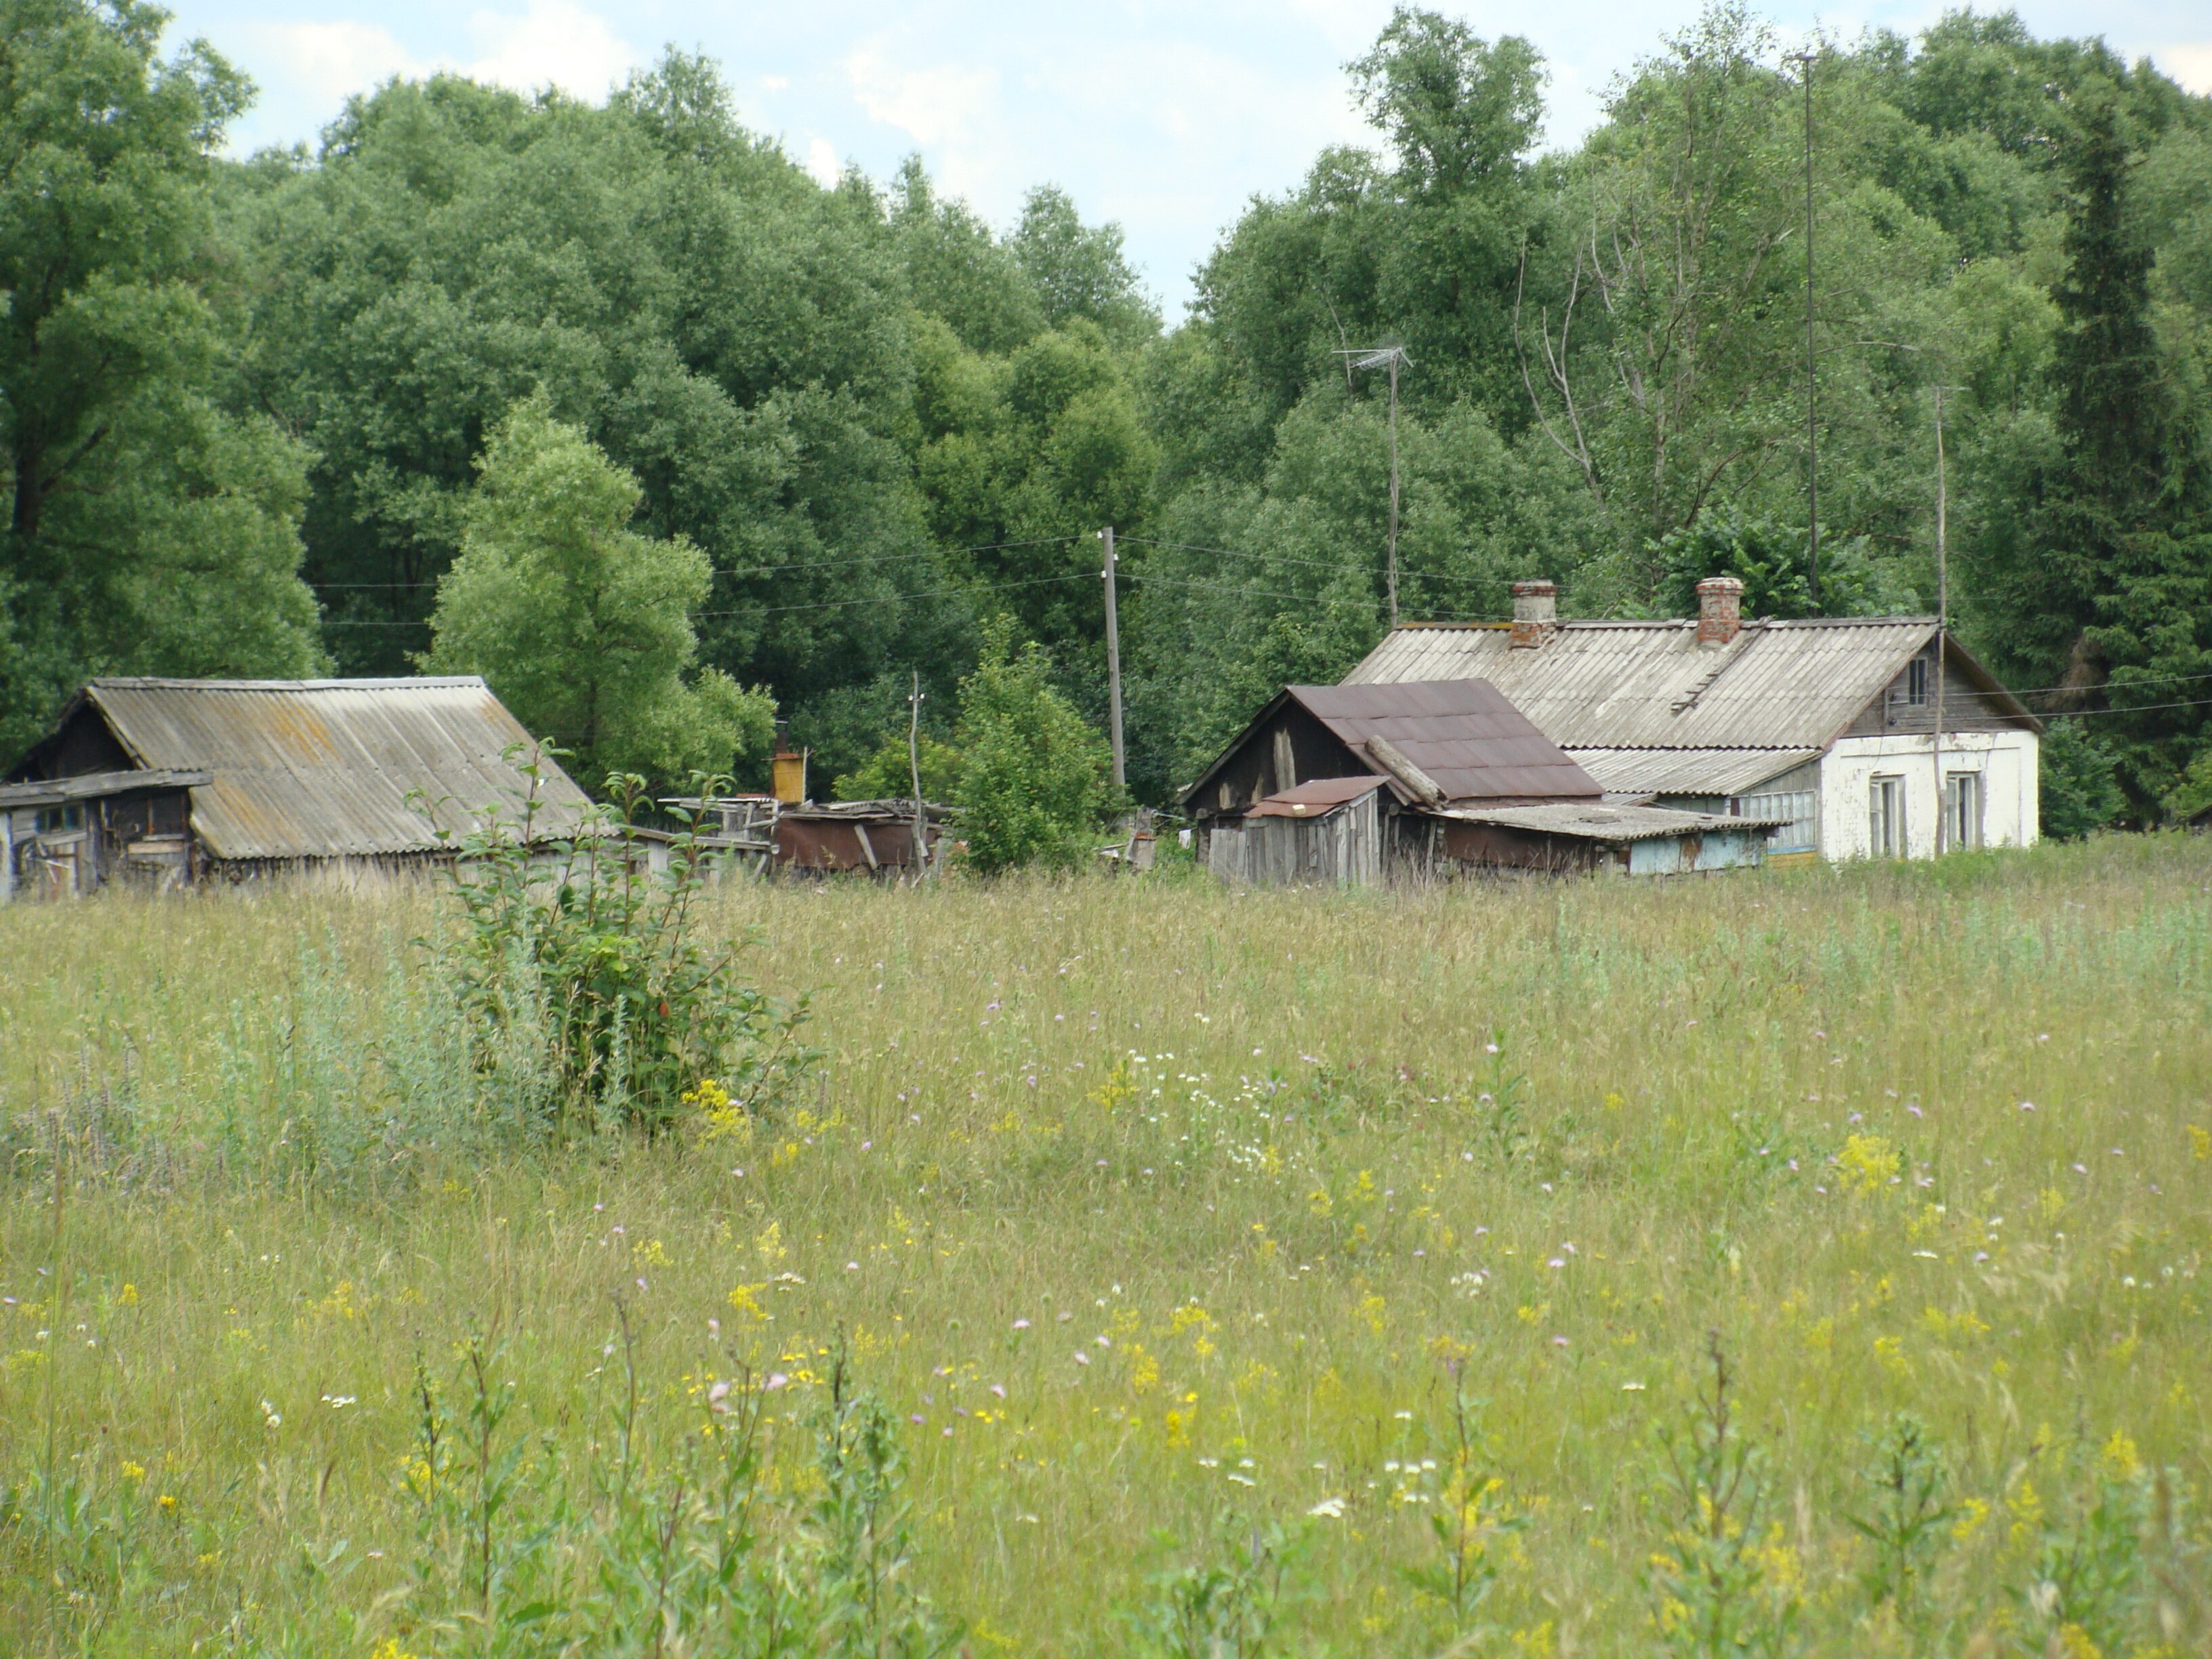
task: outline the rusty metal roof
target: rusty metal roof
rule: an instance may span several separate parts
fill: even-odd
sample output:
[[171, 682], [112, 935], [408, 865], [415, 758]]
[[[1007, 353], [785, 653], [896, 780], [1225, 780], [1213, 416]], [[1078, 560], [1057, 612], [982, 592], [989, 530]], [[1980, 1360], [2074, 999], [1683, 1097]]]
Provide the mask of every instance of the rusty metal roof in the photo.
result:
[[1599, 785], [1493, 685], [1478, 678], [1411, 683], [1288, 687], [1286, 691], [1364, 762], [1366, 738], [1382, 737], [1437, 784], [1447, 799], [1596, 799]]
[[[1932, 638], [1936, 623], [1932, 617], [1749, 621], [1727, 646], [1699, 647], [1694, 621], [1561, 623], [1540, 647], [1514, 648], [1505, 625], [1418, 625], [1395, 629], [1346, 679], [1348, 686], [1482, 678], [1490, 681], [1547, 736], [1570, 749], [1826, 749]], [[1948, 658], [1968, 679], [2031, 727], [2033, 717], [1952, 641]]]
[[1753, 748], [1683, 749], [1577, 748], [1568, 750], [1608, 793], [1638, 794], [1735, 795], [1746, 793], [1782, 773], [1821, 756], [1818, 748]]
[[1620, 842], [1731, 830], [1762, 831], [1789, 821], [1784, 818], [1759, 816], [1719, 816], [1648, 805], [1564, 803], [1509, 807], [1443, 808], [1436, 816], [1609, 842]]
[[1360, 799], [1390, 781], [1380, 775], [1354, 775], [1309, 781], [1263, 799], [1249, 810], [1247, 817], [1320, 817], [1346, 804]]
[[[192, 790], [192, 830], [213, 856], [228, 860], [283, 860], [416, 853], [439, 849], [438, 829], [459, 836], [485, 808], [518, 814], [530, 782], [506, 751], [532, 739], [479, 677], [368, 680], [288, 681], [108, 678], [92, 681], [82, 694], [143, 768], [207, 771], [212, 781]], [[587, 797], [550, 758], [541, 762], [537, 830], [550, 836], [574, 833], [591, 805]]]

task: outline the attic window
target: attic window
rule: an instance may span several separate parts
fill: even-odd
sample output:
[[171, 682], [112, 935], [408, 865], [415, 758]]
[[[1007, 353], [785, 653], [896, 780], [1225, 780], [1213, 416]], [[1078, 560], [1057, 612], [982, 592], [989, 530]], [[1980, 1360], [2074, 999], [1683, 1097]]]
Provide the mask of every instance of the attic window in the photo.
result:
[[1925, 706], [1929, 702], [1929, 663], [1925, 658], [1916, 658], [1908, 664], [1905, 702], [1910, 706], [1917, 707]]

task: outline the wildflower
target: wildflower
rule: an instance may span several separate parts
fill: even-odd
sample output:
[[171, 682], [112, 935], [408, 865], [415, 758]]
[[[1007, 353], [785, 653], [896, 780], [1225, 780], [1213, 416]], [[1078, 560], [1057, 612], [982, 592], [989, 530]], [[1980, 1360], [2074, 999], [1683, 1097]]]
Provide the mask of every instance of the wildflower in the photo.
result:
[[1307, 1512], [1310, 1517], [1328, 1519], [1340, 1519], [1344, 1514], [1345, 1500], [1340, 1497], [1332, 1497], [1324, 1499], [1311, 1507]]
[[1012, 1322], [1012, 1329], [1018, 1331], [1025, 1330], [1030, 1328], [1030, 1322], [1025, 1318], [1018, 1318]]
[[178, 1499], [173, 1494], [163, 1493], [159, 1496], [156, 1501], [159, 1508], [165, 1512], [173, 1514], [178, 1506]]
[[135, 1305], [138, 1300], [138, 1295], [134, 1284], [125, 1283], [122, 1287], [118, 1297], [118, 1305], [127, 1306]]
[[763, 1392], [771, 1392], [781, 1389], [788, 1384], [789, 1379], [785, 1374], [779, 1372], [771, 1372], [763, 1381], [762, 1387]]
[[1089, 1355], [1081, 1350], [1078, 1350], [1073, 1356], [1076, 1363], [1082, 1365], [1087, 1366], [1091, 1363]]
[[143, 1480], [146, 1474], [145, 1468], [133, 1461], [125, 1460], [120, 1466], [121, 1472], [125, 1477], [135, 1482]]
[[989, 1392], [1002, 1401], [1007, 1398], [1007, 1391], [1005, 1386], [1000, 1383], [994, 1383], [990, 1386]]

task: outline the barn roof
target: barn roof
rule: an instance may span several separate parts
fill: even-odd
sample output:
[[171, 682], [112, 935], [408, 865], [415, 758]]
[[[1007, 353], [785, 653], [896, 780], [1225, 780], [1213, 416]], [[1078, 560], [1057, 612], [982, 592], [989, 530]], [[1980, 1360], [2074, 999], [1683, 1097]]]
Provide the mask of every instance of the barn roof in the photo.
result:
[[[487, 807], [518, 814], [530, 786], [511, 748], [530, 745], [530, 736], [477, 676], [396, 679], [293, 681], [108, 678], [90, 681], [81, 695], [140, 768], [209, 773], [210, 781], [192, 788], [192, 830], [211, 854], [225, 860], [283, 860], [418, 853], [441, 848], [438, 830], [459, 836]], [[541, 760], [537, 828], [549, 836], [574, 833], [591, 803], [550, 759]]]
[[[1569, 749], [1826, 749], [1935, 635], [1936, 618], [1909, 617], [1749, 621], [1725, 647], [1699, 647], [1694, 620], [1560, 622], [1538, 647], [1513, 647], [1506, 624], [1418, 624], [1396, 628], [1346, 678], [1347, 687], [1481, 678], [1489, 681], [1549, 738]], [[1974, 689], [1995, 698], [2005, 714], [2035, 729], [2034, 718], [1952, 639], [1947, 659]]]
[[1638, 804], [1556, 803], [1510, 807], [1445, 808], [1438, 817], [1609, 842], [1620, 842], [1719, 832], [1762, 831], [1788, 821], [1772, 817], [1720, 816]]
[[1478, 678], [1414, 684], [1286, 687], [1185, 794], [1194, 797], [1289, 702], [1300, 705], [1346, 746], [1356, 763], [1391, 784], [1401, 799], [1409, 798], [1407, 790], [1367, 745], [1370, 738], [1380, 739], [1436, 784], [1446, 799], [1596, 799], [1599, 785], [1493, 686]]

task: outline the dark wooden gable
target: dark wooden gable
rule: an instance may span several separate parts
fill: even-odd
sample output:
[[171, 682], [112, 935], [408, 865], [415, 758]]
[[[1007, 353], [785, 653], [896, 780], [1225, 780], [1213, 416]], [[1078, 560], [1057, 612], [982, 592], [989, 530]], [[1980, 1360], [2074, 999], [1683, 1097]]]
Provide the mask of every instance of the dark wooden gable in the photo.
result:
[[[2039, 723], [1978, 663], [1953, 641], [1950, 644], [1942, 696], [1944, 731], [2039, 730]], [[1840, 735], [1877, 736], [1890, 732], [1927, 733], [1936, 730], [1936, 642], [1932, 637], [1900, 670]]]
[[1239, 812], [1267, 796], [1310, 780], [1370, 775], [1375, 769], [1355, 755], [1317, 719], [1286, 693], [1279, 696], [1211, 770], [1190, 803], [1192, 811], [1201, 816]]

